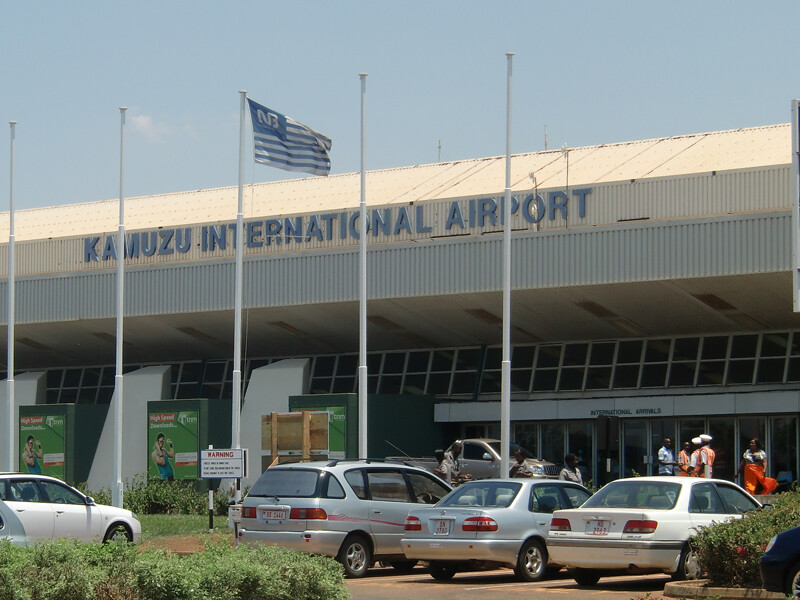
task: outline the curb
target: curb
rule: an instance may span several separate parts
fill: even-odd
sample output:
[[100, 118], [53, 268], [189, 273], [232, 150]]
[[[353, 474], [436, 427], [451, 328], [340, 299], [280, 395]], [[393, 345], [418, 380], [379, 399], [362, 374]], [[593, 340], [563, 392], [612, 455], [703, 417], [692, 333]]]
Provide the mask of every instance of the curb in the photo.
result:
[[705, 598], [712, 597], [719, 600], [785, 600], [786, 595], [778, 592], [772, 592], [759, 588], [736, 588], [714, 587], [708, 585], [708, 580], [702, 580], [670, 582], [664, 585], [663, 596], [674, 598]]

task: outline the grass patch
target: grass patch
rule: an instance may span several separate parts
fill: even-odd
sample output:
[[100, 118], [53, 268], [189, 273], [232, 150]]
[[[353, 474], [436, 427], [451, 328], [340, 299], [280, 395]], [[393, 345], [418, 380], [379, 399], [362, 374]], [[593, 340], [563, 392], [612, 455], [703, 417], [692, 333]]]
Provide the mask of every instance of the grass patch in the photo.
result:
[[[208, 516], [171, 514], [151, 514], [137, 515], [142, 525], [142, 541], [148, 541], [165, 537], [183, 535], [197, 535], [208, 534]], [[214, 516], [214, 533], [228, 534], [233, 538], [233, 530], [228, 528], [227, 517]]]

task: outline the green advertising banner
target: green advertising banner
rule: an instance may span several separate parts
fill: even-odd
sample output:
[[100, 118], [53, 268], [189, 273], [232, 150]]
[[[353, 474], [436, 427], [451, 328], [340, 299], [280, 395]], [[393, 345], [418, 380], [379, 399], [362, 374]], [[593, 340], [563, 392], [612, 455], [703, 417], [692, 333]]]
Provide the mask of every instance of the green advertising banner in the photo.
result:
[[150, 411], [148, 415], [148, 441], [149, 445], [148, 468], [148, 475], [164, 480], [185, 479], [198, 479], [198, 410], [183, 410], [181, 411]]
[[346, 406], [336, 406], [334, 407], [327, 407], [323, 409], [329, 413], [329, 425], [328, 436], [329, 448], [328, 457], [334, 459], [344, 459], [346, 454], [346, 448], [345, 444], [346, 436]]
[[19, 472], [39, 473], [49, 475], [61, 479], [65, 479], [65, 419], [63, 415], [52, 415], [45, 414], [41, 415], [20, 417], [19, 433], [20, 447]]

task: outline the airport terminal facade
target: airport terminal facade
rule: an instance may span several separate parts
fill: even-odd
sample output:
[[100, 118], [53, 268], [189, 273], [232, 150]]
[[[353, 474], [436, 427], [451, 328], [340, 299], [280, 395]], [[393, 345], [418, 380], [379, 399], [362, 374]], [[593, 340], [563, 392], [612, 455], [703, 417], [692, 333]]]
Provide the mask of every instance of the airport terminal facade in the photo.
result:
[[[598, 484], [623, 475], [657, 473], [656, 453], [665, 435], [679, 442], [710, 432], [718, 457], [716, 475], [731, 479], [750, 437], [761, 437], [768, 451], [770, 472], [786, 481], [797, 479], [800, 399], [800, 318], [792, 309], [792, 174], [789, 125], [771, 126], [516, 155], [512, 156], [512, 438], [536, 454], [560, 464], [566, 451], [579, 454], [586, 477]], [[368, 377], [370, 394], [403, 398], [419, 394], [432, 398], [434, 419], [447, 437], [499, 436], [500, 400], [503, 156], [368, 172]], [[358, 173], [251, 185], [245, 187], [244, 272], [244, 398], [264, 398], [266, 411], [288, 411], [288, 394], [253, 375], [274, 366], [295, 395], [354, 393], [358, 358]], [[236, 187], [126, 199], [125, 334], [126, 399], [129, 376], [159, 369], [163, 377], [148, 400], [205, 399], [222, 402], [231, 399]], [[15, 392], [19, 405], [108, 405], [113, 393], [115, 352], [116, 200], [16, 212], [16, 380], [36, 382]], [[0, 246], [0, 297], [7, 298], [7, 245]], [[386, 440], [370, 440], [375, 455], [397, 454]], [[398, 427], [412, 430], [419, 415], [409, 414]], [[0, 320], [7, 325], [7, 306], [3, 299]], [[301, 365], [281, 372], [282, 364]]]

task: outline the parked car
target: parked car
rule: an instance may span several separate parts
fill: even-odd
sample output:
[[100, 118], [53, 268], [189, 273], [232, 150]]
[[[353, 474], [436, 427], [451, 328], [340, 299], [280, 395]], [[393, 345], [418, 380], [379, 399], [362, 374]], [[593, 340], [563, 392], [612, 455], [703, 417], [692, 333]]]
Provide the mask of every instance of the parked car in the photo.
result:
[[121, 539], [137, 543], [141, 534], [141, 525], [136, 515], [130, 511], [116, 507], [96, 504], [94, 500], [58, 479], [43, 475], [12, 473], [0, 473], [0, 538], [8, 539], [12, 544], [25, 544], [35, 541], [66, 537], [89, 541], [105, 541]]
[[601, 576], [623, 573], [639, 574], [659, 572], [670, 573], [677, 580], [698, 578], [701, 574], [697, 560], [687, 540], [698, 527], [733, 518], [761, 507], [759, 502], [739, 486], [723, 480], [681, 477], [634, 477], [610, 482], [579, 508], [555, 511], [548, 535], [548, 546], [552, 560], [570, 567], [574, 579], [581, 585], [595, 585]]
[[781, 533], [771, 539], [765, 551], [760, 560], [760, 568], [763, 588], [769, 591], [779, 592], [791, 597], [800, 597], [800, 526]]
[[417, 564], [404, 556], [400, 543], [407, 514], [412, 507], [435, 504], [453, 489], [435, 476], [420, 468], [393, 463], [364, 460], [332, 460], [303, 463], [279, 464], [266, 470], [253, 486], [243, 501], [238, 539], [244, 543], [277, 545], [292, 549], [335, 557], [343, 564], [347, 577], [362, 577], [376, 560], [390, 564], [399, 571], [408, 571]]
[[[470, 475], [472, 479], [502, 478], [506, 477], [508, 473], [500, 473], [501, 451], [501, 441], [493, 438], [469, 438], [457, 441], [462, 445], [462, 450], [459, 460], [461, 471]], [[526, 457], [526, 462], [531, 469], [534, 477], [558, 478], [561, 467], [546, 460], [534, 457], [529, 451], [512, 442], [509, 455], [512, 464], [514, 453], [521, 449]], [[433, 456], [427, 457], [396, 457], [387, 457], [387, 460], [397, 461], [422, 468], [432, 472], [438, 467], [438, 461]], [[452, 450], [452, 444], [447, 450]]]
[[534, 581], [542, 579], [548, 569], [557, 566], [549, 561], [546, 539], [552, 513], [555, 509], [580, 506], [591, 494], [587, 489], [575, 483], [557, 480], [539, 479], [494, 479], [466, 482], [432, 507], [411, 509], [405, 522], [405, 534], [402, 540], [403, 551], [408, 559], [429, 561], [429, 572], [436, 580], [449, 580], [459, 571], [487, 570], [504, 567], [513, 569], [521, 581]]

